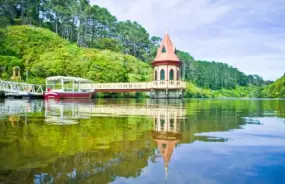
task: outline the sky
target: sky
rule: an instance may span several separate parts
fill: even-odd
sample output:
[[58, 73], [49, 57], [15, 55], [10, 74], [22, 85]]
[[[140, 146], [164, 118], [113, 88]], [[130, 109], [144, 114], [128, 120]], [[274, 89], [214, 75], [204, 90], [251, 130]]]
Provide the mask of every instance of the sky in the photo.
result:
[[197, 60], [202, 60], [222, 62], [237, 68], [247, 74], [257, 74], [268, 80], [274, 80], [281, 77], [285, 72], [285, 0], [90, 0], [91, 4], [96, 4], [107, 9], [121, 21], [127, 20], [136, 21], [142, 25], [153, 36], [163, 37], [167, 29], [171, 38], [177, 49], [188, 52]]

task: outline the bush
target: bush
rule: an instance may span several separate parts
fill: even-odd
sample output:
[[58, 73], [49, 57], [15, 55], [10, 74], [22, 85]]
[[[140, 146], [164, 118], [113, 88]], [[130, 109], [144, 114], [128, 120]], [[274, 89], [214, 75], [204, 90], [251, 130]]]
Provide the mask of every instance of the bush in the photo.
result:
[[269, 85], [265, 87], [263, 91], [262, 90], [261, 94], [263, 97], [276, 98], [285, 98], [285, 76], [282, 77], [274, 82], [274, 83]]
[[187, 81], [186, 85], [185, 94], [184, 92], [184, 97], [189, 98], [213, 98], [214, 96], [214, 94], [210, 91], [212, 90], [204, 89], [200, 88], [191, 83], [188, 83]]

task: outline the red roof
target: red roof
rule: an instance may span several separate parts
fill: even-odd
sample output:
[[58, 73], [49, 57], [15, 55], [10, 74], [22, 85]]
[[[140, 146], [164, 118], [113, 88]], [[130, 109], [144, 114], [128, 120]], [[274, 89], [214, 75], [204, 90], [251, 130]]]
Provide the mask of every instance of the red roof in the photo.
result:
[[166, 33], [162, 41], [161, 45], [158, 49], [157, 54], [155, 58], [154, 62], [159, 61], [180, 61], [176, 54], [175, 53], [175, 48], [171, 41], [171, 40], [168, 33]]

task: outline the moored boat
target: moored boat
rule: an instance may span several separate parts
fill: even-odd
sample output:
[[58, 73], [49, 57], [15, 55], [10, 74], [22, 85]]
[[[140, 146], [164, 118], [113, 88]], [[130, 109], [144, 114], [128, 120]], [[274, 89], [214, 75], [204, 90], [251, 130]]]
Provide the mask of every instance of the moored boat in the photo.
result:
[[46, 91], [44, 94], [44, 98], [47, 99], [51, 99], [49, 98], [56, 99], [87, 99], [92, 98], [92, 93], [96, 92], [95, 91], [94, 89], [80, 89], [80, 84], [86, 83], [90, 83], [91, 85], [91, 81], [87, 79], [75, 77], [61, 76], [52, 76], [54, 77], [50, 77], [46, 78]]

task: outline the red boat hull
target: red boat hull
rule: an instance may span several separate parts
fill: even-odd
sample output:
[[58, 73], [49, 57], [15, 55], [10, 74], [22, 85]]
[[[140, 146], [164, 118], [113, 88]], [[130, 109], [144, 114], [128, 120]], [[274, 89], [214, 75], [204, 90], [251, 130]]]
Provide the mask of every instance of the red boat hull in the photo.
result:
[[92, 92], [47, 92], [45, 93], [44, 94], [44, 98], [47, 99], [88, 99], [92, 98]]

